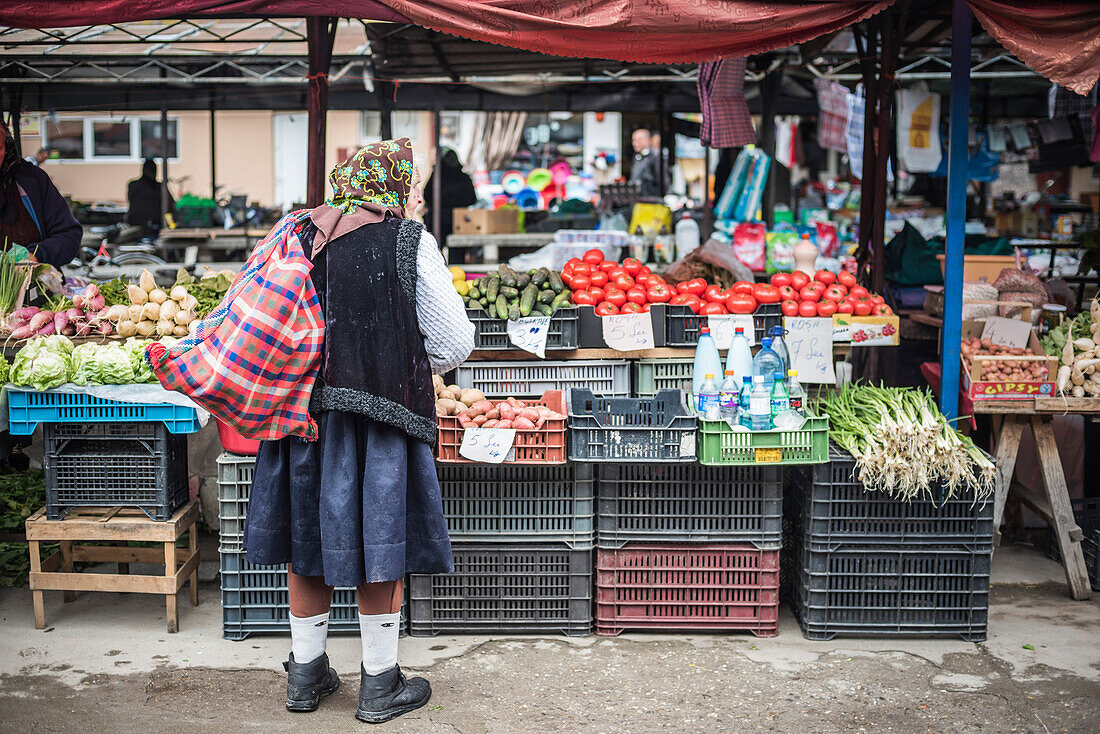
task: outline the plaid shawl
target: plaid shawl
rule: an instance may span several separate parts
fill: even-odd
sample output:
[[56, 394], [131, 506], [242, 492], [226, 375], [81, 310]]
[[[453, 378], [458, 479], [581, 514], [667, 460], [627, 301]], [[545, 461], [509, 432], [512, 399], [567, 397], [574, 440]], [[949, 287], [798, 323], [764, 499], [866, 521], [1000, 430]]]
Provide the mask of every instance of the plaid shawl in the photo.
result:
[[304, 252], [298, 234], [308, 211], [286, 215], [254, 250], [244, 269], [236, 278], [220, 305], [201, 322], [196, 332], [167, 349], [159, 343], [148, 346], [146, 355], [163, 387], [183, 393], [249, 439], [273, 440], [292, 435], [314, 440], [318, 430], [307, 409], [317, 376], [324, 338], [324, 319], [310, 275], [311, 264]]

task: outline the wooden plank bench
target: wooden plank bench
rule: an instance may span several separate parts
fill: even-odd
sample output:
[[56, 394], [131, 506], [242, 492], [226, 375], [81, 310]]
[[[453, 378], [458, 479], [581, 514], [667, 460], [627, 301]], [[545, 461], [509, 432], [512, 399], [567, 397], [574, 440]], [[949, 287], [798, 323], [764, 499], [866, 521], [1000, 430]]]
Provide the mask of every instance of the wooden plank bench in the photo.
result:
[[[140, 509], [92, 507], [74, 509], [65, 519], [57, 521], [47, 519], [44, 507], [26, 520], [26, 535], [29, 546], [31, 569], [29, 576], [36, 629], [46, 627], [43, 592], [47, 590], [62, 590], [66, 602], [73, 601], [76, 591], [104, 591], [158, 594], [165, 595], [167, 632], [176, 633], [179, 627], [177, 593], [189, 581], [192, 606], [198, 605], [198, 573], [199, 555], [197, 539], [198, 500], [192, 500], [165, 522], [151, 521]], [[118, 564], [117, 573], [78, 573], [73, 570], [73, 562], [113, 562]], [[129, 563], [165, 564], [164, 575], [129, 575]], [[39, 554], [42, 542], [59, 542], [60, 549], [43, 560]], [[164, 549], [127, 547], [127, 541], [162, 543]], [[176, 542], [188, 533], [188, 548], [176, 548]], [[113, 542], [113, 546], [85, 545], [92, 542]]]

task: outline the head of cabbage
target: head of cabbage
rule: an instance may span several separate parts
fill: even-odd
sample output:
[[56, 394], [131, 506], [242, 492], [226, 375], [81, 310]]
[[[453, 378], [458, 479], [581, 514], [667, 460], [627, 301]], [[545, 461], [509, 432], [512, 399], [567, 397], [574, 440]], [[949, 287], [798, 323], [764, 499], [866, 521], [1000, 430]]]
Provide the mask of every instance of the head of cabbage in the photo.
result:
[[71, 356], [72, 342], [63, 337], [58, 337], [61, 341], [48, 338], [32, 340], [17, 353], [12, 367], [10, 379], [13, 384], [21, 386], [31, 386], [40, 391], [57, 387], [70, 381], [72, 374]]
[[153, 341], [134, 338], [130, 338], [122, 346], [130, 355], [134, 378], [134, 383], [145, 383], [156, 382], [157, 380], [145, 355], [145, 349]]
[[93, 343], [85, 343], [74, 348], [72, 355], [72, 382], [77, 385], [96, 384], [103, 384], [100, 376], [99, 363], [94, 357], [100, 346]]

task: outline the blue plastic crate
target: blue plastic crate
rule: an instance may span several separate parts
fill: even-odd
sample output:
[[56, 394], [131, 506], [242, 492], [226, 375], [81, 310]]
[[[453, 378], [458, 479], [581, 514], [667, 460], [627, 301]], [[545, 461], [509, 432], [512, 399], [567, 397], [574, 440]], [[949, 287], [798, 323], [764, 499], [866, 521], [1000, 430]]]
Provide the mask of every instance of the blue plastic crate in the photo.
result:
[[98, 398], [88, 394], [26, 390], [8, 388], [9, 430], [12, 435], [31, 435], [39, 423], [147, 422], [162, 422], [171, 434], [184, 434], [197, 432], [200, 427], [196, 409], [165, 403], [148, 404], [122, 402]]

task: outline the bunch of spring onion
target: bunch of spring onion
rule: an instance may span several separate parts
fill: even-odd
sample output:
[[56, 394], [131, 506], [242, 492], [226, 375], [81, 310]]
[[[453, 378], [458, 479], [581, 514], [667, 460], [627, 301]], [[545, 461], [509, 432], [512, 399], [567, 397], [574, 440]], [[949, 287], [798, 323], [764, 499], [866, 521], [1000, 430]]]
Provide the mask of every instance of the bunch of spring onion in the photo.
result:
[[848, 384], [835, 394], [826, 394], [817, 401], [820, 411], [829, 415], [831, 439], [850, 452], [855, 458], [859, 479], [869, 491], [879, 491], [905, 501], [928, 498], [938, 501], [962, 496], [967, 491], [973, 491], [975, 501], [993, 494], [997, 475], [995, 465], [969, 438], [956, 431], [940, 412], [931, 393], [922, 389], [880, 387]]

